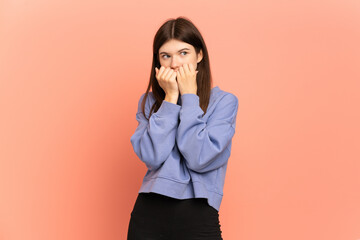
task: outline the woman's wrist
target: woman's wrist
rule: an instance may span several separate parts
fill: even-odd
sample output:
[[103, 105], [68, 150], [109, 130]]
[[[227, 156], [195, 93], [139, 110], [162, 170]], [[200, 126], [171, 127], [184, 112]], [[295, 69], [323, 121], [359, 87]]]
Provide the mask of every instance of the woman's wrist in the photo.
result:
[[177, 104], [178, 96], [179, 95], [166, 95], [164, 100], [172, 103]]

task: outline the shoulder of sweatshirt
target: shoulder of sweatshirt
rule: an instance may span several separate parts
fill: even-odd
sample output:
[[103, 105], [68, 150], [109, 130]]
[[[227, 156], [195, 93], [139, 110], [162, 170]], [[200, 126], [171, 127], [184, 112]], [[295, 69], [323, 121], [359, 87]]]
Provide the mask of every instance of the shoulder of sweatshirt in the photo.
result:
[[221, 99], [221, 101], [232, 102], [238, 102], [238, 98], [232, 93], [221, 89], [217, 87], [217, 91], [214, 91], [211, 95], [210, 99], [210, 103], [209, 105], [220, 102]]
[[209, 120], [214, 119], [221, 119], [221, 121], [226, 121], [230, 123], [231, 123], [232, 127], [235, 128], [239, 102], [237, 96], [230, 92], [225, 91], [218, 88], [217, 91], [214, 91], [212, 96], [211, 96], [209, 104], [208, 109], [210, 116], [209, 115]]
[[[155, 99], [152, 92], [148, 92], [147, 98], [145, 104], [145, 114], [148, 118], [149, 116], [150, 110], [152, 106], [155, 101]], [[137, 113], [135, 114], [142, 114], [142, 107], [141, 109], [142, 102], [145, 96], [145, 93], [142, 93], [138, 101]]]
[[230, 92], [228, 92], [217, 87], [217, 89], [214, 89], [215, 91], [211, 93], [211, 95], [209, 103], [208, 109], [210, 112], [212, 108], [218, 108], [216, 109], [226, 108], [227, 110], [231, 110], [237, 111], [238, 105], [238, 100], [237, 96]]
[[[148, 94], [145, 105], [145, 108], [150, 105], [152, 105], [152, 104], [155, 100], [153, 96], [152, 92], [148, 92]], [[138, 102], [138, 109], [137, 113], [141, 112], [141, 106], [143, 99], [145, 95], [145, 93], [143, 93], [140, 97], [139, 101]]]

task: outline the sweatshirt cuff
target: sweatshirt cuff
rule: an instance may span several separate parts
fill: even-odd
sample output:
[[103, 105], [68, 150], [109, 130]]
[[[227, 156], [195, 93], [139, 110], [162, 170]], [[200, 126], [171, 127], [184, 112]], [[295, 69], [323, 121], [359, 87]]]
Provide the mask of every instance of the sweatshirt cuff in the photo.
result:
[[179, 113], [181, 108], [182, 107], [178, 105], [164, 100], [163, 99], [162, 103], [159, 108], [155, 114], [159, 117], [164, 118], [169, 118], [169, 119], [174, 121], [177, 122], [179, 117]]
[[199, 106], [199, 96], [195, 94], [191, 93], [189, 93], [181, 95], [182, 108], [183, 107], [190, 107]]

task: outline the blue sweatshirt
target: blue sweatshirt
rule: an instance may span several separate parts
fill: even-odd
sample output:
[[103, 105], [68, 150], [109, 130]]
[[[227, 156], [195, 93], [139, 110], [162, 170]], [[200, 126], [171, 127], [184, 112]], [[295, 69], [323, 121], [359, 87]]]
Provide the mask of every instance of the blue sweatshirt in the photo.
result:
[[[232, 141], [235, 131], [236, 119], [238, 107], [238, 98], [231, 93], [222, 90], [217, 86], [212, 88], [209, 104], [205, 115], [199, 104], [199, 96], [191, 93], [180, 95], [176, 104], [163, 100], [157, 112], [153, 112], [149, 120], [144, 117], [141, 110], [141, 103], [145, 93], [142, 94], [138, 103], [136, 118], [138, 125], [130, 140], [136, 154], [147, 167], [147, 171], [144, 177], [139, 192], [152, 192], [178, 199], [199, 198], [207, 198], [208, 204], [218, 211], [223, 197], [223, 190], [228, 160], [230, 156]], [[148, 118], [150, 110], [155, 100], [152, 92], [149, 92], [145, 107], [145, 113]]]

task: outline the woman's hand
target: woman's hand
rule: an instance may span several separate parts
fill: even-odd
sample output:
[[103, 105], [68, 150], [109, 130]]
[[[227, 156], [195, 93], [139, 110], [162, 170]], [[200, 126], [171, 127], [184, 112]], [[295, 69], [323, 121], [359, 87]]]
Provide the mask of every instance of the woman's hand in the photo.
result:
[[159, 70], [157, 67], [155, 68], [156, 74], [156, 79], [157, 79], [160, 86], [163, 89], [167, 96], [177, 96], [179, 95], [179, 91], [178, 84], [176, 80], [176, 72], [172, 69], [168, 67], [166, 68], [163, 66], [161, 66]]
[[177, 81], [178, 85], [181, 95], [188, 93], [198, 94], [197, 93], [197, 85], [196, 76], [198, 72], [194, 68], [194, 67], [190, 62], [189, 64], [185, 63], [179, 69], [176, 73]]

